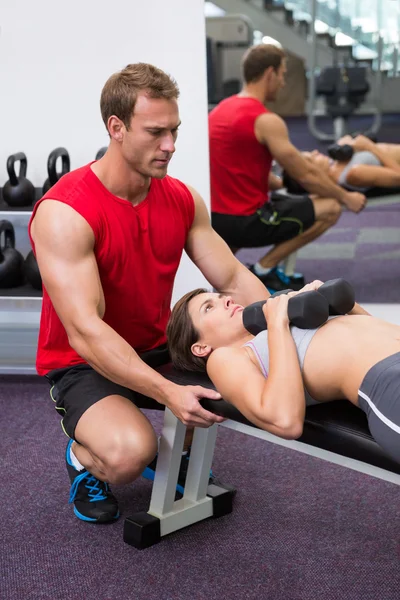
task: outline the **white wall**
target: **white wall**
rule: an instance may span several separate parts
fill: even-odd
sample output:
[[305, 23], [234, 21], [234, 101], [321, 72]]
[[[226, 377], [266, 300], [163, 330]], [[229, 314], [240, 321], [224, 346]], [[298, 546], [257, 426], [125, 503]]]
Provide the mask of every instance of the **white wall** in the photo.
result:
[[[150, 62], [170, 73], [177, 81], [181, 90], [180, 107], [182, 123], [176, 152], [170, 168], [170, 174], [192, 184], [202, 195], [209, 207], [209, 188], [204, 0], [186, 0], [67, 0], [20, 0], [16, 2], [4, 2], [0, 15], [0, 78], [2, 82], [0, 98], [0, 186], [7, 180], [6, 161], [8, 155], [21, 151], [26, 153], [28, 160], [28, 177], [37, 186], [41, 186], [46, 178], [47, 156], [56, 146], [65, 146], [70, 153], [72, 170], [94, 159], [97, 150], [108, 142], [99, 107], [101, 89], [107, 78], [114, 72], [133, 62]], [[180, 268], [174, 293], [174, 301], [188, 290], [205, 284], [204, 278], [186, 258]]]

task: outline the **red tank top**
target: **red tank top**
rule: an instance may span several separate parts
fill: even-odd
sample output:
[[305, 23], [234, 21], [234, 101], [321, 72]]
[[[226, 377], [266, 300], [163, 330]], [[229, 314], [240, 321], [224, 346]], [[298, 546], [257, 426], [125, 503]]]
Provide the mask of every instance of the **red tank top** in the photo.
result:
[[209, 137], [210, 159], [211, 195], [211, 210], [218, 213], [244, 216], [252, 214], [268, 201], [268, 178], [272, 162], [272, 157], [267, 147], [263, 145], [256, 139], [254, 129], [256, 117], [264, 113], [269, 112], [260, 101], [254, 98], [243, 98], [235, 95], [224, 100], [209, 113]]
[[[153, 179], [147, 196], [139, 205], [133, 206], [129, 201], [116, 197], [106, 189], [88, 165], [63, 176], [35, 206], [29, 225], [29, 230], [40, 202], [50, 198], [67, 204], [84, 217], [94, 232], [95, 240], [95, 253], [105, 300], [106, 309], [103, 319], [137, 351], [141, 352], [152, 349], [166, 342], [166, 327], [170, 314], [170, 306], [174, 281], [188, 234], [194, 218], [194, 202], [192, 194], [185, 185], [178, 180], [168, 176], [161, 180]], [[70, 347], [65, 329], [57, 315], [47, 292], [44, 288], [36, 364], [38, 375], [44, 375], [51, 370], [87, 362]]]

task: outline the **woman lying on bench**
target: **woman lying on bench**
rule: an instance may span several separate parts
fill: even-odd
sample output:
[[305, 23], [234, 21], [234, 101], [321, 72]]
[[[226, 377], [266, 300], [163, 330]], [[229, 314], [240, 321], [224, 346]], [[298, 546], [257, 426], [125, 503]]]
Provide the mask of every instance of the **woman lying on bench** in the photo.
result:
[[205, 371], [226, 402], [232, 403], [246, 418], [260, 428], [287, 439], [295, 439], [301, 436], [307, 405], [339, 399], [347, 399], [366, 413], [371, 434], [386, 453], [400, 463], [400, 327], [373, 317], [356, 304], [348, 315], [332, 317], [317, 329], [300, 329], [289, 324], [288, 301], [303, 291], [318, 289], [323, 282], [315, 281], [301, 291], [269, 298], [262, 308], [268, 327], [255, 336], [245, 330], [242, 317], [243, 307], [233, 302], [231, 297], [198, 289], [187, 294], [177, 302], [173, 309], [167, 332], [172, 361], [177, 368], [194, 371]]
[[[337, 151], [333, 152], [333, 156], [338, 156], [335, 160], [315, 150], [311, 152], [302, 152], [304, 156], [324, 171], [338, 184], [347, 189], [364, 193], [371, 188], [385, 188], [400, 187], [400, 145], [375, 143], [365, 136], [358, 136], [354, 139], [349, 136], [345, 136], [339, 140], [335, 146]], [[307, 193], [298, 182], [294, 181], [288, 174], [284, 172], [283, 183], [289, 193], [298, 194]], [[352, 151], [340, 153], [338, 146], [352, 148], [353, 153], [351, 157], [346, 158]]]

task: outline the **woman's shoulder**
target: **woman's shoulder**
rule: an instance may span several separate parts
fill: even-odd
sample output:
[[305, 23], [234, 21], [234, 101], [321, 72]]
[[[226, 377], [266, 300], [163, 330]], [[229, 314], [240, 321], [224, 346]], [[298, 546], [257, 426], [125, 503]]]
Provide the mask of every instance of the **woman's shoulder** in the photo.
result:
[[216, 349], [212, 352], [207, 362], [207, 365], [212, 364], [220, 364], [228, 360], [233, 359], [231, 360], [237, 359], [247, 354], [243, 346], [239, 347], [231, 346], [224, 346]]
[[249, 361], [249, 356], [245, 346], [238, 347], [232, 346], [224, 346], [216, 349], [212, 352], [207, 361], [207, 372], [211, 377], [211, 374], [216, 375], [222, 372], [227, 371], [230, 367], [235, 368], [243, 365], [247, 361]]
[[247, 346], [243, 346], [237, 347], [229, 346], [227, 347], [221, 347], [213, 351], [207, 362], [207, 374], [219, 390], [237, 390], [247, 385], [250, 380], [254, 382], [254, 378], [258, 375], [263, 378], [249, 352]]

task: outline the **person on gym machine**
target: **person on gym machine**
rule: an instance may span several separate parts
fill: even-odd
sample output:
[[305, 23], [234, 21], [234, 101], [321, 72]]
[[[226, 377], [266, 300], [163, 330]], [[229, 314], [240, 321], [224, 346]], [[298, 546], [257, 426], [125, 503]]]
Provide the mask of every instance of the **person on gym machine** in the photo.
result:
[[[334, 154], [336, 160], [316, 150], [309, 152], [303, 152], [303, 156], [317, 168], [324, 172], [336, 183], [346, 189], [366, 193], [372, 188], [391, 188], [400, 186], [400, 145], [394, 144], [376, 143], [364, 135], [359, 135], [354, 138], [350, 136], [345, 136], [336, 142], [338, 146], [351, 148], [350, 157], [346, 158], [347, 151], [341, 156], [340, 150]], [[287, 187], [288, 191], [292, 190], [296, 193], [303, 193], [302, 189], [285, 173], [283, 179], [283, 185]]]
[[[269, 298], [262, 308], [267, 327], [255, 336], [245, 329], [243, 314], [244, 308], [229, 296], [198, 289], [183, 296], [174, 306], [167, 329], [168, 342], [172, 360], [177, 368], [195, 371], [205, 371], [226, 402], [232, 403], [249, 421], [261, 428], [287, 440], [301, 437], [307, 405], [339, 399], [347, 399], [366, 413], [371, 434], [386, 453], [400, 463], [400, 327], [373, 317], [355, 302], [347, 315], [331, 317], [317, 329], [301, 329], [289, 324], [288, 303], [301, 292], [293, 292]], [[322, 285], [322, 281], [314, 281], [301, 291], [318, 290]]]
[[[304, 284], [293, 280], [289, 281], [278, 267], [279, 263], [293, 252], [314, 240], [336, 223], [344, 206], [355, 212], [362, 210], [366, 200], [364, 194], [346, 191], [308, 160], [290, 142], [288, 130], [282, 118], [266, 109], [264, 104], [275, 99], [284, 82], [286, 68], [284, 52], [275, 45], [261, 44], [248, 49], [242, 60], [243, 89], [240, 93], [223, 100], [209, 113], [209, 132], [212, 226], [234, 251], [243, 247], [274, 246], [271, 250], [249, 269], [272, 291], [292, 287], [298, 289]], [[311, 194], [298, 197], [269, 193], [282, 187], [282, 181], [271, 173], [271, 165], [274, 159]]]
[[[111, 521], [119, 517], [118, 504], [108, 485], [132, 482], [145, 470], [150, 479], [154, 474], [157, 440], [153, 427], [136, 405], [138, 394], [143, 394], [168, 407], [190, 430], [185, 442], [186, 456], [189, 449], [193, 427], [208, 427], [223, 420], [200, 405], [199, 397], [220, 398], [218, 393], [196, 386], [181, 386], [165, 379], [154, 368], [170, 360], [166, 346], [166, 330], [175, 276], [184, 250], [214, 288], [231, 294], [238, 303], [247, 304], [270, 295], [262, 283], [235, 258], [226, 244], [212, 229], [205, 204], [195, 189], [166, 174], [173, 154], [180, 124], [177, 84], [171, 77], [153, 65], [140, 63], [129, 65], [109, 78], [102, 91], [100, 103], [102, 117], [110, 138], [108, 150], [102, 158], [63, 176], [35, 205], [29, 225], [29, 233], [43, 282], [43, 297], [37, 356], [37, 371], [51, 383], [51, 395], [62, 418], [62, 427], [69, 439], [66, 454], [67, 469], [71, 482], [70, 501], [78, 518], [91, 522]], [[188, 461], [183, 457], [178, 483], [181, 493]]]

